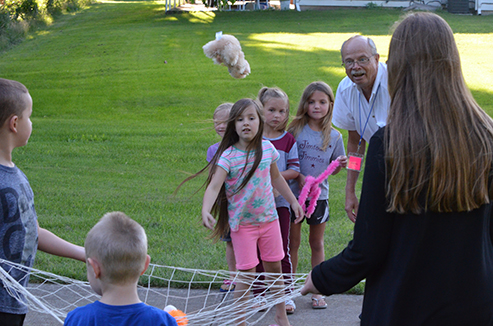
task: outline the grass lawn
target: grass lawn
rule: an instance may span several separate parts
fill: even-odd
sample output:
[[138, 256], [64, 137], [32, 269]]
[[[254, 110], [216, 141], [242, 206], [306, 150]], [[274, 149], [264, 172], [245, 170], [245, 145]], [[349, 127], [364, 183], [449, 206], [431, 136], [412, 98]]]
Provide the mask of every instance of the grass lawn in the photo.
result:
[[[126, 2], [98, 3], [78, 14], [64, 16], [51, 26], [35, 33], [23, 43], [2, 54], [0, 61], [0, 77], [19, 80], [28, 87], [34, 100], [33, 133], [27, 146], [14, 150], [14, 161], [27, 174], [35, 194], [35, 201], [40, 225], [72, 242], [82, 245], [86, 234], [104, 213], [115, 210], [123, 211], [143, 225], [147, 232], [152, 263], [202, 269], [227, 269], [223, 243], [214, 244], [207, 238], [208, 232], [200, 224], [201, 197], [203, 190], [194, 195], [206, 177], [189, 182], [175, 197], [171, 195], [182, 179], [204, 167], [207, 147], [218, 140], [212, 127], [212, 112], [219, 103], [255, 96], [262, 86], [280, 86], [289, 96], [293, 115], [303, 90], [311, 81], [324, 80], [335, 89], [344, 75], [339, 53], [341, 43], [355, 33], [369, 35], [375, 40], [382, 62], [386, 60], [392, 25], [403, 12], [393, 9], [363, 9], [295, 12], [268, 11], [192, 13], [165, 15], [163, 5], [151, 2]], [[491, 55], [493, 16], [464, 16], [441, 13], [454, 30], [461, 54], [466, 80], [478, 102], [491, 114], [493, 110], [493, 71]], [[231, 79], [225, 67], [215, 65], [202, 53], [202, 46], [214, 38], [217, 31], [235, 35], [240, 41], [252, 71], [251, 75], [241, 80]], [[344, 189], [346, 172], [329, 178], [331, 216], [325, 236], [327, 258], [340, 252], [350, 239], [353, 226], [344, 213]], [[34, 267], [73, 278], [85, 279], [85, 266], [80, 263], [39, 253]], [[306, 237], [302, 244], [299, 271], [310, 271], [310, 253]]]

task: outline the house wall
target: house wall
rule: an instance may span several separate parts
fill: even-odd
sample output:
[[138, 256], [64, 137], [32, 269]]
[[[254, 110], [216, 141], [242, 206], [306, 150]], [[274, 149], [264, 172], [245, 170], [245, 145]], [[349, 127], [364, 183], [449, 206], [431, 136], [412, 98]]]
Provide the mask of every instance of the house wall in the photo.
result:
[[[366, 7], [370, 2], [378, 6], [390, 8], [408, 8], [414, 1], [388, 0], [389, 1], [374, 0], [298, 0], [296, 3], [301, 10], [314, 10], [327, 9], [339, 7], [344, 7], [348, 8], [355, 7]], [[478, 15], [485, 14], [493, 14], [493, 0], [475, 0], [474, 5], [474, 9]], [[441, 7], [442, 3], [447, 6], [448, 0], [423, 0], [428, 5], [436, 7]], [[419, 1], [416, 0], [415, 4], [419, 5]], [[472, 2], [471, 4], [471, 10], [472, 8]]]
[[298, 2], [302, 10], [304, 9], [308, 9], [308, 7], [318, 7], [322, 6], [327, 7], [365, 7], [368, 3], [372, 2], [378, 6], [387, 7], [409, 7], [409, 1], [405, 1], [393, 0], [389, 1], [369, 0], [299, 0]]

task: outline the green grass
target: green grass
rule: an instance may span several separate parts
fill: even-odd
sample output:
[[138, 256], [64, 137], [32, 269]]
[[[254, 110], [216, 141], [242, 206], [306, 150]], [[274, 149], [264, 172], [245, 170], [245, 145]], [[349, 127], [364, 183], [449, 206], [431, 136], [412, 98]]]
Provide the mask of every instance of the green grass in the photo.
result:
[[[214, 244], [207, 238], [208, 232], [200, 225], [201, 191], [194, 195], [204, 181], [204, 177], [191, 181], [173, 198], [172, 193], [182, 179], [204, 167], [207, 147], [218, 140], [212, 128], [212, 112], [219, 103], [255, 96], [262, 86], [280, 86], [289, 96], [293, 115], [303, 90], [311, 81], [324, 80], [335, 89], [345, 73], [340, 64], [339, 48], [343, 41], [355, 33], [373, 36], [381, 55], [381, 60], [386, 61], [391, 27], [403, 12], [393, 9], [365, 9], [294, 12], [268, 11], [165, 14], [163, 5], [149, 2], [98, 3], [75, 15], [65, 15], [45, 30], [39, 31], [21, 44], [2, 54], [0, 61], [0, 77], [19, 80], [28, 87], [34, 100], [33, 133], [28, 146], [14, 150], [14, 161], [28, 176], [35, 194], [35, 201], [40, 225], [76, 244], [83, 245], [85, 235], [104, 213], [114, 210], [122, 210], [143, 225], [148, 233], [150, 254], [154, 263], [200, 269], [227, 269], [223, 243]], [[467, 82], [479, 104], [491, 114], [493, 110], [493, 71], [490, 65], [493, 16], [463, 16], [440, 13], [455, 30]], [[238, 37], [252, 69], [251, 75], [241, 80], [231, 79], [225, 67], [215, 65], [202, 53], [202, 46], [214, 38], [215, 32], [221, 31]], [[346, 175], [344, 171], [330, 179], [331, 215], [325, 236], [327, 258], [339, 253], [351, 238], [353, 225], [344, 213], [344, 188]], [[47, 255], [39, 252], [34, 267], [70, 277], [85, 279], [85, 266], [80, 263]], [[305, 226], [298, 271], [310, 271], [310, 254]]]

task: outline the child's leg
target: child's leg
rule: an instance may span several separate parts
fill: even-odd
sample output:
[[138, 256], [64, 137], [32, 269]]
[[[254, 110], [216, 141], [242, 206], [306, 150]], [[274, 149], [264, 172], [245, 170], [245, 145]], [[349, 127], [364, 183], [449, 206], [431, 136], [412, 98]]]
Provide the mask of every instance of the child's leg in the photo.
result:
[[[263, 283], [264, 278], [263, 276], [259, 276], [253, 285], [253, 293], [254, 297], [257, 297], [265, 294], [264, 291], [266, 290], [264, 282]], [[260, 251], [256, 250], [258, 251], [258, 255], [259, 263], [256, 267], [256, 273], [262, 273], [266, 270], [264, 270], [262, 259], [261, 261]]]
[[[274, 295], [275, 300], [276, 299], [284, 295], [284, 281], [282, 276], [278, 279], [274, 276], [267, 276], [266, 279], [266, 283], [269, 283], [269, 285], [274, 282], [273, 286], [269, 287]], [[281, 326], [289, 326], [290, 324], [286, 313], [285, 306], [285, 302], [281, 302], [275, 306], [275, 321]], [[280, 261], [274, 262], [269, 262], [263, 261], [264, 267], [266, 272], [280, 274], [281, 272], [281, 265]]]
[[[246, 225], [240, 225], [238, 231], [231, 231], [231, 235], [235, 257], [237, 269], [242, 272], [249, 273], [254, 273], [256, 265], [258, 264], [257, 247], [259, 230], [262, 226]], [[248, 275], [240, 274], [236, 286], [234, 293], [235, 302], [238, 299], [237, 306], [239, 307], [236, 316], [236, 325], [244, 326], [246, 324], [243, 311], [246, 307], [246, 302], [249, 298], [250, 286], [254, 280], [254, 276]]]
[[[250, 285], [254, 281], [254, 277], [250, 275], [245, 275], [240, 273], [238, 279], [234, 293], [235, 301], [238, 300], [237, 304], [240, 308], [237, 313], [236, 317], [240, 317], [236, 320], [235, 325], [242, 326], [246, 325], [244, 314], [242, 311], [246, 306], [246, 302], [250, 296]], [[255, 267], [247, 270], [240, 270], [240, 272], [245, 273], [255, 273]]]
[[[282, 248], [282, 241], [280, 227], [278, 221], [267, 223], [261, 228], [261, 235], [258, 242], [258, 247], [260, 251], [265, 271], [268, 273], [272, 273], [281, 274], [281, 260], [285, 255], [285, 254]], [[274, 295], [275, 299], [279, 298], [283, 296], [285, 287], [282, 275], [279, 277], [270, 275], [272, 276], [266, 276], [266, 284], [273, 285], [275, 286], [269, 286], [270, 293]], [[287, 316], [285, 308], [285, 303], [283, 302], [276, 305], [276, 315], [275, 319], [278, 324], [282, 326], [289, 326], [289, 322]]]
[[289, 248], [291, 257], [292, 267], [292, 273], [296, 273], [298, 262], [298, 253], [301, 241], [301, 226], [302, 222], [301, 222], [297, 224], [291, 223], [289, 239]]
[[[309, 241], [312, 253], [311, 260], [312, 268], [323, 262], [325, 260], [324, 249], [324, 234], [326, 223], [315, 225], [310, 225], [310, 230]], [[322, 295], [312, 295], [312, 308], [317, 309], [322, 309], [327, 307], [327, 304], [324, 299]]]
[[324, 234], [326, 223], [321, 223], [323, 224], [311, 225], [310, 224], [309, 242], [312, 254], [311, 259], [312, 268], [323, 262], [325, 260], [324, 249]]
[[[236, 263], [232, 241], [226, 241], [226, 258], [228, 266], [228, 270], [231, 272], [236, 272]], [[235, 273], [230, 273], [231, 276], [230, 277], [234, 276]]]
[[[328, 200], [318, 200], [316, 210], [307, 221], [310, 226], [309, 242], [312, 254], [311, 259], [312, 268], [323, 262], [325, 260], [324, 247], [324, 235], [326, 223], [329, 219], [329, 215]], [[327, 305], [322, 295], [312, 295], [312, 308], [317, 309], [323, 309], [327, 307]]]
[[234, 255], [234, 251], [230, 233], [229, 231], [227, 234], [220, 239], [226, 243], [226, 259], [228, 267], [229, 273], [230, 271], [229, 279], [225, 279], [222, 284], [220, 288], [220, 292], [228, 292], [234, 290], [235, 286], [233, 280], [236, 274], [237, 269], [236, 268], [236, 261]]
[[289, 249], [289, 245], [290, 223], [291, 225], [290, 218], [290, 209], [285, 207], [276, 208], [278, 213], [281, 235], [283, 246], [283, 250], [285, 254], [284, 258], [281, 261], [281, 268], [284, 275], [285, 281], [288, 286], [290, 283], [290, 276], [289, 276], [292, 272], [292, 266], [290, 253]]
[[[291, 219], [290, 213], [290, 209], [286, 207], [278, 207], [277, 212], [279, 217], [279, 221], [283, 246], [283, 250], [285, 254], [284, 258], [281, 261], [281, 269], [283, 274], [285, 286], [285, 290], [286, 294], [290, 293], [292, 289], [292, 277], [291, 275], [293, 270], [292, 267], [291, 257], [289, 249], [289, 239]], [[285, 300], [286, 311], [288, 314], [292, 314], [295, 312], [296, 306], [293, 300]]]

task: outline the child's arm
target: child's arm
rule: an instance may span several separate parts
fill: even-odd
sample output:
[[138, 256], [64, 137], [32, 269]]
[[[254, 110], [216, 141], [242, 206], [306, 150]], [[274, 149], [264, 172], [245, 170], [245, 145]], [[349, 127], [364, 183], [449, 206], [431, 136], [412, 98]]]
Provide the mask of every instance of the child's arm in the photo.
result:
[[332, 174], [332, 175], [336, 175], [342, 168], [346, 168], [347, 164], [347, 157], [344, 155], [342, 155], [336, 158], [336, 160], [338, 160], [340, 164], [334, 171]]
[[298, 177], [296, 178], [296, 182], [298, 182], [299, 188], [300, 190], [304, 187], [305, 183], [305, 178], [306, 178], [304, 174], [299, 173]]
[[203, 200], [202, 215], [202, 221], [204, 226], [212, 230], [216, 222], [214, 218], [210, 213], [213, 206], [216, 200], [220, 190], [225, 181], [227, 176], [227, 172], [221, 167], [217, 166], [214, 174], [205, 192]]
[[296, 198], [290, 189], [287, 183], [279, 171], [276, 163], [272, 163], [270, 168], [271, 180], [273, 186], [290, 204], [295, 214], [296, 218], [294, 223], [298, 223], [304, 218], [304, 213]]
[[286, 181], [287, 180], [292, 180], [298, 178], [298, 177], [300, 173], [297, 171], [291, 169], [287, 169], [287, 170], [280, 172], [280, 173]]
[[[287, 170], [280, 172], [281, 176], [287, 181], [287, 180], [291, 180], [296, 179], [299, 175], [300, 173], [291, 169], [287, 169]], [[277, 197], [280, 195], [278, 191], [275, 188], [274, 190], [274, 196]]]
[[51, 232], [43, 228], [40, 228], [38, 223], [38, 249], [47, 253], [58, 256], [71, 258], [85, 262], [86, 259], [84, 247], [78, 246], [60, 238]]

